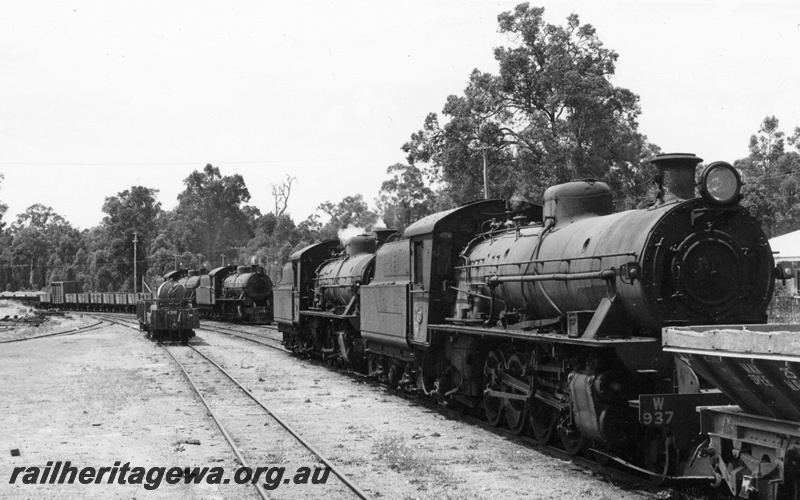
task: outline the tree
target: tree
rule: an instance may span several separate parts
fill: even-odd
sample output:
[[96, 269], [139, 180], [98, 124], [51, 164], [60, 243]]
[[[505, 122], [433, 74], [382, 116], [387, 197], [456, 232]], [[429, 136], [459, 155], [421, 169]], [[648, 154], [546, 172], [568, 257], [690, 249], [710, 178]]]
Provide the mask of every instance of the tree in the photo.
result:
[[149, 264], [146, 278], [148, 282], [154, 282], [168, 272], [175, 270], [176, 265], [175, 262], [177, 253], [173, 244], [165, 234], [159, 234], [152, 242], [149, 248]]
[[[135, 185], [129, 190], [121, 191], [115, 197], [106, 197], [102, 210], [106, 215], [101, 224], [106, 237], [105, 243], [108, 253], [106, 260], [112, 268], [107, 270], [106, 275], [111, 277], [111, 286], [117, 290], [132, 290], [134, 283], [138, 283], [139, 276], [145, 275], [147, 271], [146, 251], [155, 234], [157, 220], [162, 212], [160, 202], [155, 201], [158, 190]], [[134, 266], [138, 275], [133, 278]], [[137, 253], [134, 257], [134, 246]], [[137, 265], [132, 264], [135, 258]], [[138, 242], [134, 245], [134, 238]]]
[[83, 236], [81, 232], [69, 226], [58, 230], [54, 236], [53, 244], [54, 244], [47, 262], [47, 267], [46, 282], [61, 281], [77, 281], [82, 269], [81, 255], [85, 255], [85, 245]]
[[[73, 229], [63, 217], [54, 212], [52, 208], [39, 204], [35, 204], [26, 209], [25, 213], [19, 215], [17, 219], [10, 228], [12, 239], [11, 265], [15, 267], [14, 280], [18, 286], [25, 284], [32, 289], [40, 289], [44, 286], [48, 276], [46, 265], [63, 237]], [[27, 273], [27, 279], [23, 278], [21, 273]]]
[[431, 200], [433, 196], [433, 191], [425, 185], [422, 172], [418, 167], [411, 165], [398, 164], [388, 167], [387, 174], [394, 174], [391, 179], [382, 183], [379, 196], [376, 203], [382, 215], [383, 220], [387, 227], [402, 230], [413, 222], [431, 213]]
[[[499, 119], [507, 115], [496, 99], [496, 92], [485, 90], [494, 84], [491, 76], [475, 70], [471, 75], [469, 84], [463, 97], [451, 95], [447, 99], [442, 113], [450, 120], [442, 127], [435, 113], [429, 113], [421, 130], [413, 134], [410, 141], [401, 148], [408, 154], [407, 161], [412, 166], [422, 163], [429, 164], [426, 173], [430, 181], [443, 183], [447, 188], [436, 196], [435, 200], [452, 200], [458, 204], [484, 197], [487, 190], [490, 197], [518, 195], [520, 184], [516, 170], [520, 166], [514, 156], [515, 150], [509, 147], [518, 145], [511, 135], [505, 134]], [[445, 209], [450, 207], [434, 203], [436, 209]]]
[[[757, 133], [751, 136], [749, 147], [750, 153], [748, 157], [736, 161], [734, 165], [742, 172], [744, 184], [742, 192], [744, 205], [749, 206], [761, 220], [769, 238], [798, 229], [800, 225], [800, 154], [793, 151], [785, 152], [785, 134], [779, 129], [779, 120], [773, 116], [767, 116], [760, 125]], [[795, 133], [788, 140], [790, 144], [795, 144], [800, 134], [796, 128]]]
[[254, 235], [253, 223], [242, 205], [250, 201], [250, 194], [241, 175], [221, 176], [219, 169], [208, 163], [202, 172], [194, 171], [184, 182], [187, 188], [177, 196], [179, 203], [175, 210], [175, 216], [171, 222], [178, 227], [173, 229], [177, 240], [176, 245], [179, 252], [188, 251], [194, 254], [202, 253], [213, 263], [221, 254], [231, 259], [238, 254], [238, 248], [245, 246]]
[[772, 176], [774, 163], [784, 154], [784, 133], [778, 129], [779, 125], [779, 120], [774, 116], [769, 116], [765, 118], [760, 127], [758, 133], [751, 136], [749, 145], [750, 157], [753, 161], [748, 166], [758, 168], [763, 177], [766, 190], [766, 197], [770, 199], [773, 189], [773, 183]]
[[[8, 234], [4, 229], [6, 225], [3, 219], [8, 209], [7, 205], [0, 202], [0, 292], [9, 288], [13, 288], [10, 284], [13, 280], [11, 263], [12, 258], [10, 250], [11, 240]], [[0, 184], [4, 179], [4, 175], [0, 172]]]
[[[0, 231], [4, 230], [5, 224], [3, 218], [7, 212], [8, 208], [7, 204], [0, 202]], [[0, 182], [1, 184], [4, 179], [4, 174], [0, 173]]]
[[338, 237], [338, 232], [349, 227], [361, 229], [365, 231], [371, 231], [378, 219], [378, 215], [369, 209], [367, 204], [363, 200], [363, 195], [358, 194], [353, 196], [347, 196], [337, 204], [327, 201], [319, 205], [317, 208], [327, 214], [330, 218], [329, 222], [323, 226], [320, 232], [320, 239], [325, 240], [334, 239]]
[[279, 185], [271, 184], [275, 208], [274, 213], [277, 216], [283, 215], [288, 207], [288, 201], [290, 196], [292, 183], [297, 181], [296, 177], [292, 177], [288, 174], [286, 174], [286, 180]]
[[793, 134], [788, 139], [789, 144], [794, 145], [800, 152], [800, 126], [796, 127], [795, 128]]
[[482, 177], [483, 157], [491, 167], [490, 182], [496, 184], [491, 194], [507, 196], [512, 189], [525, 197], [538, 196], [550, 185], [581, 177], [620, 182], [618, 176], [639, 167], [639, 155], [646, 139], [638, 133], [636, 119], [640, 112], [638, 96], [626, 89], [613, 86], [610, 81], [618, 54], [604, 47], [591, 24], [581, 25], [576, 14], [569, 16], [565, 27], [544, 23], [543, 8], [532, 8], [525, 2], [511, 11], [498, 15], [500, 32], [508, 34], [517, 45], [511, 48], [495, 48], [495, 57], [500, 67], [499, 76], [473, 71], [463, 97], [450, 96], [442, 113], [450, 120], [441, 127], [435, 114], [429, 114], [422, 129], [402, 147], [409, 155], [409, 162], [430, 162], [433, 175], [439, 174], [457, 202], [464, 202], [479, 191], [477, 184]]
[[758, 166], [762, 169], [763, 174], [769, 176], [771, 166], [784, 152], [784, 138], [785, 134], [779, 130], [779, 120], [774, 116], [767, 116], [760, 125], [758, 133], [751, 136], [749, 146], [751, 157], [758, 162]]

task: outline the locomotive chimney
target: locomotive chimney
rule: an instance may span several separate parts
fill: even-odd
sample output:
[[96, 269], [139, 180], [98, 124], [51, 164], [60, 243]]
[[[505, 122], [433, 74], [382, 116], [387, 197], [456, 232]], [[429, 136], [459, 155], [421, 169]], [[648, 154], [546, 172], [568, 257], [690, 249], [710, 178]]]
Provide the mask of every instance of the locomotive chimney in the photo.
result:
[[367, 253], [375, 253], [377, 246], [377, 238], [375, 235], [367, 234], [360, 234], [362, 235], [355, 236], [350, 239], [345, 246], [345, 250], [350, 257], [360, 254]]
[[650, 161], [658, 169], [659, 204], [677, 200], [687, 200], [695, 197], [695, 175], [696, 165], [704, 161], [693, 154], [683, 153], [674, 153], [672, 154], [660, 154]]

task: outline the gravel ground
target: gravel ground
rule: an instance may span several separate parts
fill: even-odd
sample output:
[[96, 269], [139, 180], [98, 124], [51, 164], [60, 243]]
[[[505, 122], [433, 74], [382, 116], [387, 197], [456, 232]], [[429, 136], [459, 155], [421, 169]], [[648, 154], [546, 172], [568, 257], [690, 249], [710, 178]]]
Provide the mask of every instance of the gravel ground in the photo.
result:
[[[0, 345], [0, 409], [0, 498], [256, 498], [250, 485], [222, 484], [164, 484], [150, 491], [137, 484], [76, 484], [21, 484], [24, 473], [19, 474], [14, 485], [9, 483], [15, 467], [45, 467], [47, 462], [70, 461], [77, 467], [122, 467], [152, 467], [197, 466], [222, 467], [230, 478], [238, 463], [201, 403], [165, 353], [135, 331], [119, 326], [107, 326], [95, 331]], [[192, 342], [220, 363], [347, 474], [360, 488], [376, 499], [612, 498], [616, 500], [654, 498], [654, 494], [618, 487], [570, 463], [546, 455], [397, 396], [383, 388], [296, 359], [278, 351], [204, 331]], [[94, 322], [88, 318], [56, 318], [38, 328], [64, 332], [67, 322]], [[279, 465], [290, 442], [278, 439], [274, 442], [273, 463], [251, 464], [266, 467]], [[281, 499], [280, 485], [269, 494]], [[0, 340], [20, 333], [0, 332]]]

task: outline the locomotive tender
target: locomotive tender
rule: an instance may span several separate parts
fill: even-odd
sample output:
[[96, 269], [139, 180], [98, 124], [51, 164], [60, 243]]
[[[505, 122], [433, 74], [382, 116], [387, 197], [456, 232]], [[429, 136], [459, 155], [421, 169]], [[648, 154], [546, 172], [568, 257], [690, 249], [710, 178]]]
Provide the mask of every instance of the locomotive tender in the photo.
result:
[[[431, 215], [409, 226], [397, 240], [374, 237], [376, 249], [336, 255], [337, 242], [318, 243], [292, 255], [275, 290], [275, 318], [289, 349], [358, 367], [394, 385], [420, 389], [445, 403], [483, 411], [488, 421], [519, 433], [528, 429], [541, 444], [556, 441], [570, 454], [592, 450], [598, 458], [611, 458], [644, 471], [658, 481], [677, 473], [689, 462], [700, 430], [695, 407], [729, 401], [723, 393], [705, 388], [689, 366], [661, 348], [662, 327], [764, 323], [774, 286], [775, 267], [768, 241], [753, 216], [738, 204], [741, 181], [735, 169], [723, 161], [708, 165], [701, 178], [700, 196], [695, 196], [695, 169], [702, 159], [688, 153], [656, 156], [658, 199], [650, 208], [612, 213], [612, 192], [602, 181], [582, 180], [551, 187], [545, 192], [543, 207], [527, 205], [509, 211], [501, 200], [485, 200]], [[668, 411], [680, 417], [664, 418]]]

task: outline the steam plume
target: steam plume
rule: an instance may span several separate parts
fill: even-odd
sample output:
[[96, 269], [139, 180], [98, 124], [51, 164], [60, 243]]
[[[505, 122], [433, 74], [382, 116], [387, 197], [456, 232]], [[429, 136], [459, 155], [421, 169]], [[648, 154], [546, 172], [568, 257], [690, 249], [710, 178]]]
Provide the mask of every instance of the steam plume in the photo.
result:
[[345, 247], [353, 237], [364, 234], [369, 232], [364, 228], [359, 227], [355, 226], [346, 226], [346, 227], [338, 231], [338, 237], [342, 246]]

